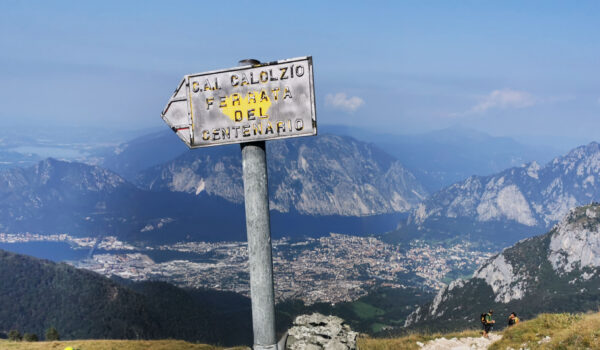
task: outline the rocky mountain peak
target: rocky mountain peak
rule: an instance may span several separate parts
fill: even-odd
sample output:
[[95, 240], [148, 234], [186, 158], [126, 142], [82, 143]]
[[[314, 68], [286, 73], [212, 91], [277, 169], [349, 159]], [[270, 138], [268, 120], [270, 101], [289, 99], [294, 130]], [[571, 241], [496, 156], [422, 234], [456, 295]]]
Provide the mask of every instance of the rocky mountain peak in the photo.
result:
[[590, 143], [576, 148], [572, 150], [566, 155], [563, 157], [558, 157], [553, 160], [551, 164], [556, 167], [557, 166], [562, 167], [566, 174], [574, 170], [578, 176], [582, 176], [585, 174], [590, 174], [597, 173], [600, 168], [600, 144], [597, 142], [592, 142]]
[[538, 173], [541, 168], [541, 166], [535, 161], [532, 162], [526, 165], [527, 171], [527, 175], [528, 175], [533, 178], [538, 179], [539, 179], [539, 177]]
[[94, 166], [76, 162], [63, 161], [52, 158], [48, 158], [39, 162], [31, 168], [24, 170], [33, 186], [46, 186], [51, 185], [60, 187], [65, 186], [73, 189], [89, 191], [94, 191], [113, 190], [120, 186], [126, 185], [126, 181], [118, 175], [108, 170]]
[[[376, 147], [349, 137], [325, 134], [312, 138], [281, 140], [268, 143], [267, 148], [270, 199], [272, 209], [284, 213], [296, 211], [302, 214], [323, 215], [364, 216], [408, 211], [426, 197], [426, 192], [417, 179], [394, 158]], [[138, 182], [144, 188], [196, 194], [205, 193], [223, 198], [234, 203], [243, 203], [243, 192], [241, 158], [238, 148], [223, 148], [220, 153], [210, 150], [198, 150], [186, 153], [171, 162], [148, 169], [139, 175]]]
[[600, 204], [596, 203], [573, 209], [554, 229], [550, 240], [548, 259], [556, 271], [562, 274], [571, 272], [576, 269], [582, 270], [587, 267], [594, 268], [600, 267]]
[[[464, 234], [465, 222], [470, 222], [472, 226], [478, 226], [481, 232], [489, 232], [489, 236], [502, 235], [494, 227], [513, 225], [520, 228], [514, 230], [515, 241], [535, 232], [539, 233], [550, 228], [568, 212], [570, 208], [600, 200], [600, 144], [593, 142], [587, 145], [581, 146], [543, 166], [535, 162], [512, 168], [487, 176], [472, 176], [435, 193], [412, 211], [407, 223], [408, 226], [413, 225], [412, 230], [422, 231], [433, 230], [437, 227], [444, 226], [450, 227], [450, 223], [442, 226], [441, 222], [460, 222], [459, 229], [464, 232], [450, 232], [445, 234]], [[518, 235], [517, 230], [524, 232]]]

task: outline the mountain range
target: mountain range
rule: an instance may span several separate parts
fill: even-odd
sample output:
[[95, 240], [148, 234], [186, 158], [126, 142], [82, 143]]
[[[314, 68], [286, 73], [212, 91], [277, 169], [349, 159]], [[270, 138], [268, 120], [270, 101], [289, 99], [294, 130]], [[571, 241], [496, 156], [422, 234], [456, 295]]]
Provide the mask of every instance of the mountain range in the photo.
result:
[[371, 142], [397, 159], [414, 174], [429, 192], [435, 192], [454, 183], [459, 182], [473, 175], [479, 175], [483, 176], [497, 173], [505, 169], [534, 161], [545, 163], [564, 151], [558, 148], [527, 145], [512, 138], [494, 136], [475, 130], [458, 126], [417, 134], [392, 135], [384, 131], [378, 132], [370, 132], [360, 128], [337, 125], [325, 125], [320, 129], [326, 132], [341, 133], [348, 135], [365, 142]]
[[397, 242], [417, 238], [439, 240], [454, 239], [458, 237], [487, 241], [505, 246], [526, 237], [546, 231], [573, 207], [600, 200], [600, 144], [593, 142], [588, 145], [577, 147], [565, 155], [554, 159], [544, 166], [534, 162], [518, 167], [514, 167], [489, 176], [473, 176], [434, 193], [412, 210], [408, 219], [399, 230], [386, 235], [387, 240]]
[[491, 308], [495, 311], [498, 327], [503, 327], [509, 314], [514, 311], [523, 319], [531, 318], [542, 312], [583, 312], [597, 309], [600, 296], [600, 204], [595, 203], [573, 209], [546, 234], [525, 239], [495, 255], [478, 268], [470, 280], [456, 280], [437, 294], [433, 301], [420, 307], [408, 317], [404, 327], [413, 328], [428, 328], [432, 330], [453, 330], [479, 326], [479, 315]]
[[[597, 177], [600, 169], [600, 146], [595, 142], [577, 148], [542, 167], [535, 162], [487, 176], [472, 176], [428, 196], [418, 179], [391, 156], [377, 147], [348, 137], [332, 135], [322, 135], [315, 137], [270, 142], [268, 147], [270, 196], [274, 236], [326, 234], [332, 232], [362, 234], [392, 231], [382, 237], [389, 242], [403, 242], [415, 239], [442, 241], [464, 239], [487, 242], [494, 246], [506, 246], [526, 237], [544, 232], [571, 207], [599, 199], [600, 189]], [[125, 178], [102, 167], [48, 159], [28, 168], [11, 168], [0, 171], [0, 229], [6, 232], [70, 233], [76, 235], [115, 234], [126, 240], [157, 241], [189, 239], [204, 240], [244, 240], [240, 149], [236, 145], [188, 151], [177, 156], [177, 143], [165, 144], [165, 154], [156, 153], [154, 159], [145, 147], [160, 148], [165, 136], [161, 133], [146, 136], [124, 145], [112, 157], [104, 157], [104, 164], [129, 175]], [[410, 213], [406, 221], [401, 216]], [[148, 226], [155, 229], [141, 231]]]
[[[526, 145], [508, 137], [496, 137], [470, 129], [455, 127], [419, 134], [396, 135], [370, 131], [364, 129], [340, 125], [325, 125], [320, 126], [320, 134], [347, 135], [363, 143], [371, 144], [394, 157], [409, 171], [416, 176], [427, 192], [434, 192], [473, 175], [489, 175], [511, 167], [535, 160], [542, 164], [563, 151], [549, 147], [542, 147]], [[169, 130], [165, 129], [147, 134], [123, 143], [113, 148], [105, 149], [95, 155], [102, 162], [94, 163], [112, 170], [133, 182], [137, 174], [150, 167], [170, 161], [187, 152], [187, 148]]]
[[[163, 160], [173, 155], [140, 157], [137, 146], [124, 146], [119, 159], [109, 164], [130, 174], [141, 167], [151, 166], [128, 180], [113, 171], [98, 166], [49, 158], [29, 167], [0, 170], [0, 229], [4, 232], [67, 233], [77, 236], [115, 235], [127, 241], [154, 242], [189, 240], [245, 240], [240, 151], [237, 145], [190, 151], [168, 162], [152, 166], [152, 162]], [[425, 197], [426, 193], [415, 178], [390, 156], [373, 146], [345, 137], [323, 135], [313, 138], [272, 142], [268, 145], [273, 236], [313, 236], [336, 232], [362, 234], [391, 230], [404, 213]], [[154, 143], [156, 135], [136, 141], [142, 144]], [[129, 163], [131, 157], [140, 159], [139, 163]]]

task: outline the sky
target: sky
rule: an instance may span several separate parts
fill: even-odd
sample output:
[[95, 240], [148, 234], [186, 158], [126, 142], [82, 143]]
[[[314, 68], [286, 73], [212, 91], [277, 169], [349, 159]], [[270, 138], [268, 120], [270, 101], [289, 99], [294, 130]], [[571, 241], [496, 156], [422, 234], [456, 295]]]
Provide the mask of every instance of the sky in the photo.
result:
[[0, 4], [0, 116], [4, 128], [88, 130], [142, 130], [164, 126], [159, 114], [184, 74], [234, 67], [240, 59], [251, 58], [267, 61], [304, 56], [313, 56], [318, 124], [339, 124], [400, 135], [425, 132], [451, 127], [466, 127], [497, 136], [508, 136], [534, 144], [583, 144], [600, 138], [600, 1], [380, 1], [303, 1], [299, 2], [265, 1], [23, 1], [3, 0]]

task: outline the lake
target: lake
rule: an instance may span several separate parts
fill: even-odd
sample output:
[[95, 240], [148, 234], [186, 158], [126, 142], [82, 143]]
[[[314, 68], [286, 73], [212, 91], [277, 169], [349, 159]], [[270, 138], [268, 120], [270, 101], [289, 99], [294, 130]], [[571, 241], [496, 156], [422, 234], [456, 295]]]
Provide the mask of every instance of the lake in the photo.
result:
[[87, 257], [90, 249], [73, 249], [68, 243], [62, 242], [51, 242], [41, 241], [43, 242], [35, 241], [37, 242], [15, 243], [0, 243], [0, 249], [12, 252], [49, 260], [57, 262], [72, 260], [79, 260]]

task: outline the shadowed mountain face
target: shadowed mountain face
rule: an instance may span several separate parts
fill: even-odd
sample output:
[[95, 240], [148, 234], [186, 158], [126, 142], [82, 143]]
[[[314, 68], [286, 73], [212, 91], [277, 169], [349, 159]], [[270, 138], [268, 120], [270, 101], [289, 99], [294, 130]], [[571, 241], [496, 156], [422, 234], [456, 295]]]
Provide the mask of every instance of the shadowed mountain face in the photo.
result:
[[[109, 171], [100, 168], [77, 163], [68, 163], [52, 159], [48, 159], [28, 168], [13, 168], [0, 172], [0, 229], [7, 231], [35, 230], [38, 225], [45, 225], [48, 231], [64, 229], [63, 225], [70, 225], [74, 218], [81, 218], [93, 213], [99, 214], [119, 210], [121, 200], [136, 194], [138, 190], [119, 176]], [[79, 226], [75, 224], [72, 228]]]
[[156, 339], [173, 338], [231, 345], [251, 343], [251, 321], [249, 299], [232, 293], [198, 290], [186, 290], [161, 282], [128, 283], [122, 285], [92, 272], [77, 269], [65, 264], [58, 264], [0, 250], [0, 333], [16, 328], [22, 332], [36, 333], [40, 337], [51, 325], [57, 329], [63, 339], [86, 339], [95, 338], [124, 339]]
[[535, 233], [540, 233], [546, 230], [568, 212], [569, 208], [600, 200], [600, 145], [596, 142], [576, 148], [564, 156], [556, 158], [543, 167], [534, 162], [521, 167], [512, 168], [490, 176], [473, 176], [433, 194], [425, 201], [412, 211], [405, 227], [387, 237], [391, 240], [403, 240], [418, 236], [435, 239], [446, 239], [469, 236], [473, 239], [481, 239], [502, 244], [509, 244]]
[[[220, 239], [220, 234], [227, 233], [226, 239], [244, 239], [242, 207], [219, 198], [204, 195], [199, 198], [180, 193], [164, 192], [151, 192], [138, 189], [113, 172], [97, 167], [79, 163], [48, 159], [28, 168], [13, 168], [0, 172], [0, 229], [4, 232], [30, 232], [46, 234], [67, 233], [76, 236], [116, 235], [126, 240], [147, 241], [172, 241], [181, 240], [188, 236], [209, 240]], [[153, 230], [144, 230], [145, 227], [159, 227]], [[204, 207], [197, 203], [205, 203]]]
[[457, 280], [439, 292], [432, 302], [421, 307], [410, 315], [405, 325], [416, 328], [445, 329], [461, 329], [479, 326], [479, 315], [492, 307], [495, 311], [499, 326], [505, 326], [504, 320], [515, 310], [521, 317], [529, 318], [543, 312], [576, 312], [596, 310], [600, 296], [600, 204], [592, 204], [571, 210], [551, 231], [543, 235], [524, 240], [503, 251], [480, 266], [470, 280]]
[[[295, 211], [301, 214], [320, 215], [364, 216], [408, 211], [426, 197], [426, 192], [414, 176], [392, 157], [375, 147], [348, 137], [324, 135], [318, 137], [284, 140], [269, 142], [267, 148], [271, 208], [283, 213]], [[144, 170], [137, 178], [137, 183], [144, 188], [196, 194], [204, 193], [223, 198], [234, 203], [243, 203], [243, 191], [241, 157], [238, 145], [189, 151], [173, 161]]]

